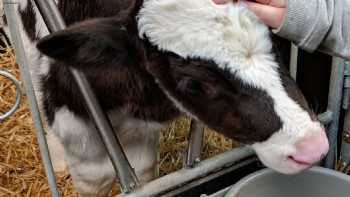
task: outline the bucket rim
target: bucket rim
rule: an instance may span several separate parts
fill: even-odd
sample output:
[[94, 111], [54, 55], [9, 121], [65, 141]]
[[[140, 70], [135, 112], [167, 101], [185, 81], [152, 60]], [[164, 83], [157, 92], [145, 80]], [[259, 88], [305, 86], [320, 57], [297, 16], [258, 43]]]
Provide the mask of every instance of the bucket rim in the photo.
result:
[[[228, 191], [225, 196], [226, 197], [231, 197], [237, 195], [240, 190], [248, 183], [249, 183], [254, 180], [254, 179], [259, 178], [273, 174], [282, 174], [275, 171], [274, 170], [267, 168], [260, 170], [253, 173], [243, 178], [233, 185]], [[316, 166], [309, 169], [301, 173], [314, 173], [323, 175], [327, 176], [331, 176], [350, 183], [350, 176], [344, 174], [334, 170]], [[294, 175], [285, 175], [288, 176], [296, 176]]]

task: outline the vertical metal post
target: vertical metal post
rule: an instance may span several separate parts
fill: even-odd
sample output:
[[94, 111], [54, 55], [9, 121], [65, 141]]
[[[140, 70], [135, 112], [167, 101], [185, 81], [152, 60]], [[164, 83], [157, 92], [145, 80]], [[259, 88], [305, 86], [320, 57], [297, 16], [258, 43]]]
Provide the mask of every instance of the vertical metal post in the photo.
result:
[[334, 57], [332, 64], [332, 69], [330, 81], [330, 86], [328, 102], [328, 110], [333, 112], [333, 120], [329, 126], [328, 131], [328, 136], [330, 144], [330, 149], [328, 154], [325, 160], [325, 167], [334, 169], [337, 158], [337, 144], [339, 125], [339, 119], [341, 108], [344, 77], [344, 69], [345, 65], [343, 59]]
[[4, 0], [4, 9], [10, 31], [11, 37], [16, 55], [16, 59], [20, 69], [22, 81], [24, 82], [26, 92], [28, 99], [29, 106], [33, 119], [41, 155], [45, 169], [46, 174], [48, 179], [49, 185], [53, 197], [59, 197], [59, 192], [58, 192], [56, 183], [55, 176], [50, 157], [43, 127], [37, 102], [35, 95], [30, 72], [28, 66], [28, 60], [26, 56], [21, 36], [19, 33], [18, 18], [16, 11], [18, 5], [18, 1], [12, 0]]
[[341, 148], [340, 157], [338, 165], [338, 170], [341, 171], [345, 172], [346, 171], [350, 161], [350, 110], [349, 107], [346, 111], [345, 116], [343, 132], [342, 137], [342, 141]]
[[[91, 118], [94, 122], [105, 145], [110, 158], [114, 168], [118, 174], [122, 188], [123, 192], [129, 193], [135, 189], [139, 184], [136, 175], [129, 162], [114, 131], [108, 118], [101, 108], [95, 95], [87, 79], [83, 73], [73, 68], [70, 69], [74, 79], [78, 86], [82, 94]], [[36, 5], [38, 8], [50, 32], [54, 32], [65, 28], [65, 22], [60, 14], [56, 4], [55, 4], [54, 0], [35, 0]]]
[[199, 163], [201, 159], [201, 152], [203, 140], [204, 130], [204, 126], [201, 122], [192, 119], [191, 122], [190, 129], [190, 133], [188, 145], [186, 161], [186, 167], [194, 167], [196, 163]]
[[327, 111], [320, 114], [319, 113], [317, 117], [318, 119], [323, 125], [327, 125], [331, 123], [333, 120], [333, 112], [327, 110]]
[[349, 172], [350, 156], [350, 109], [349, 105], [350, 103], [350, 62], [345, 63], [345, 70], [344, 77], [345, 75], [344, 84], [343, 109], [345, 109], [344, 125], [343, 126], [342, 141], [340, 155], [339, 163], [338, 166], [338, 170], [347, 173]]
[[298, 47], [294, 44], [292, 42], [291, 46], [290, 63], [290, 73], [293, 79], [295, 80], [297, 79], [297, 75], [298, 59], [298, 55], [299, 51]]

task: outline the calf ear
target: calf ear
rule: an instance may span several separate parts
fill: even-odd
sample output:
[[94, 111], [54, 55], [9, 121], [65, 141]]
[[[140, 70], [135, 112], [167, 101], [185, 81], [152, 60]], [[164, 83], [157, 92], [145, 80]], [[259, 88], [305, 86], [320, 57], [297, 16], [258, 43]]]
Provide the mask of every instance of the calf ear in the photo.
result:
[[134, 38], [137, 34], [129, 31], [119, 22], [112, 18], [106, 18], [104, 19], [97, 19], [80, 23], [69, 28], [52, 34], [45, 37], [38, 42], [37, 47], [42, 53], [54, 59], [73, 66], [91, 66], [102, 65], [108, 62], [113, 62], [118, 61], [120, 62], [131, 61], [127, 59], [136, 59], [130, 56], [136, 53], [132, 50], [136, 50], [134, 46], [135, 39]]
[[60, 60], [73, 57], [77, 55], [77, 50], [81, 48], [85, 44], [88, 39], [84, 34], [77, 32], [72, 32], [68, 30], [65, 30], [57, 32], [45, 37], [38, 42], [37, 47], [42, 53], [54, 59], [56, 59]]

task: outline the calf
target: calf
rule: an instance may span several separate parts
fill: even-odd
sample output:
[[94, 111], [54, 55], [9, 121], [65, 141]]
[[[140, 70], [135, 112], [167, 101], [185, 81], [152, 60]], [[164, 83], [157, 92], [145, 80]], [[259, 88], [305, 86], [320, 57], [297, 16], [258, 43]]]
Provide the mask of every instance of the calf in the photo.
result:
[[50, 130], [57, 136], [64, 147], [66, 159], [77, 190], [83, 196], [103, 196], [107, 194], [116, 176], [106, 152], [93, 124], [89, 119], [80, 93], [69, 72], [69, 67], [74, 67], [83, 71], [89, 80], [103, 108], [107, 113], [137, 174], [143, 182], [151, 180], [156, 162], [156, 145], [158, 141], [158, 130], [167, 122], [181, 115], [186, 114], [201, 121], [218, 132], [242, 143], [252, 146], [261, 160], [265, 165], [283, 173], [297, 173], [308, 168], [323, 157], [328, 152], [328, 142], [323, 128], [309, 109], [307, 103], [294, 82], [276, 58], [268, 30], [254, 15], [238, 4], [216, 5], [210, 0], [101, 0], [61, 0], [57, 2], [66, 21], [71, 26], [65, 30], [43, 37], [47, 32], [42, 20], [30, 1], [20, 1], [18, 12], [22, 19], [21, 24], [23, 36], [32, 66], [32, 73], [36, 86], [36, 92], [46, 117]]

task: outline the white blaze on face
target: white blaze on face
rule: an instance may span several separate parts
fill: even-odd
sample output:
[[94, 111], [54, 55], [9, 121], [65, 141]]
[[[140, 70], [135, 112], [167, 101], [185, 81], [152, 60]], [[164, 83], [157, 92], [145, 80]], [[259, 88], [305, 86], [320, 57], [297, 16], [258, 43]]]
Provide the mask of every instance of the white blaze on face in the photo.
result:
[[[266, 92], [273, 100], [276, 114], [280, 117], [283, 127], [265, 142], [257, 143], [252, 146], [264, 164], [276, 170], [286, 173], [295, 173], [308, 167], [289, 158], [294, 155], [300, 155], [306, 152], [313, 156], [313, 160], [307, 159], [310, 164], [316, 161], [317, 156], [321, 157], [329, 149], [325, 139], [324, 131], [319, 123], [312, 121], [308, 113], [289, 97], [282, 84], [278, 70], [278, 65], [275, 61], [274, 55], [271, 53], [272, 45], [267, 27], [259, 22], [257, 18], [243, 6], [236, 4], [215, 5], [211, 0], [146, 0], [138, 16], [138, 25], [141, 37], [146, 35], [149, 40], [161, 50], [173, 52], [185, 58], [198, 58], [212, 60], [220, 66], [227, 66], [236, 77], [240, 78], [243, 82]], [[295, 145], [300, 141], [304, 141], [309, 136], [321, 136], [317, 143], [313, 143], [311, 137], [309, 141], [316, 146], [320, 145], [322, 150], [314, 154], [311, 149], [306, 150]], [[322, 141], [322, 146], [318, 143]]]

